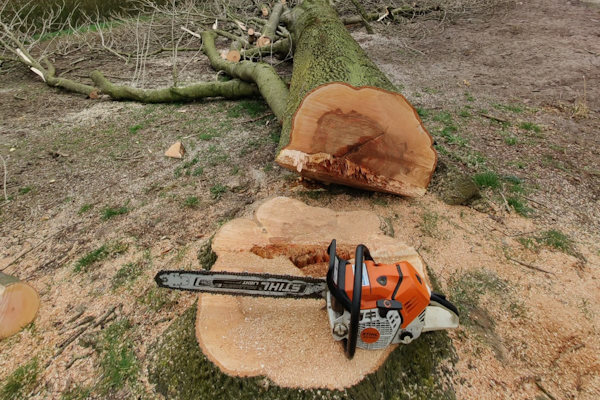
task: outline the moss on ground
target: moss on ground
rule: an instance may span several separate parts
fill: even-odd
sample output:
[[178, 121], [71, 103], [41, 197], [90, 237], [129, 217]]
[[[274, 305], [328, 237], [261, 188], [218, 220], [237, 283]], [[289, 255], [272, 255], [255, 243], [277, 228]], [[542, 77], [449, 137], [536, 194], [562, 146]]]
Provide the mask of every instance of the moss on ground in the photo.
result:
[[281, 388], [267, 381], [264, 377], [244, 378], [237, 378], [226, 375], [203, 355], [196, 340], [195, 331], [196, 306], [192, 306], [169, 327], [151, 348], [149, 359], [149, 381], [156, 385], [156, 391], [169, 398], [186, 400], [204, 398], [233, 399], [356, 399], [456, 399], [451, 382], [452, 366], [456, 361], [456, 355], [450, 340], [445, 332], [428, 333], [409, 345], [401, 346], [393, 353], [379, 370], [369, 375], [360, 383], [344, 391], [312, 390], [304, 390]]

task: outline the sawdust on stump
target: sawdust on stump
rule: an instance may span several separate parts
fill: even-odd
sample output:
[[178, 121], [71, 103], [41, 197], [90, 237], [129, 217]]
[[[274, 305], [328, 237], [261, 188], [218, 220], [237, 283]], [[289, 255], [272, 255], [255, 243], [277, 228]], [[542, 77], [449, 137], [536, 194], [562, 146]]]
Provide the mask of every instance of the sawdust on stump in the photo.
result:
[[[204, 354], [225, 372], [235, 376], [266, 376], [276, 384], [285, 387], [342, 389], [354, 385], [382, 365], [395, 346], [376, 351], [358, 349], [353, 361], [346, 358], [341, 344], [332, 338], [324, 300], [304, 300], [257, 298], [204, 294], [199, 296], [196, 335]], [[338, 254], [353, 253], [356, 245], [365, 243], [377, 262], [409, 261], [426, 277], [421, 260], [414, 249], [381, 233], [379, 218], [373, 213], [364, 211], [340, 212], [308, 206], [297, 200], [279, 197], [268, 201], [257, 209], [253, 219], [236, 219], [223, 226], [214, 238], [213, 249], [219, 258], [211, 270], [239, 272], [262, 272], [275, 274], [325, 276], [328, 262], [322, 255], [332, 238], [338, 239]]]

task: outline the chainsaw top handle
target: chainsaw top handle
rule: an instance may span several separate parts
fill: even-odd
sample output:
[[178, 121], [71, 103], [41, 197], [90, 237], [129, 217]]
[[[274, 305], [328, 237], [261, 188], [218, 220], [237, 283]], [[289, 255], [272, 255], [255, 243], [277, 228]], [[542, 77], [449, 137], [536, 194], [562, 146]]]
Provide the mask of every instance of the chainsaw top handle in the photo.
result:
[[[338, 257], [336, 253], [336, 240], [333, 239], [328, 249], [329, 257], [329, 269], [327, 275], [327, 282], [329, 290], [336, 300], [340, 302], [345, 309], [349, 311], [351, 315], [349, 331], [345, 351], [348, 358], [352, 359], [355, 353], [357, 343], [360, 314], [362, 287], [363, 267], [363, 259], [373, 260], [367, 247], [361, 244], [357, 246], [355, 254], [355, 260], [353, 288], [353, 297], [351, 301], [344, 289], [343, 283], [345, 279], [345, 266], [349, 262]], [[338, 279], [333, 279], [335, 274]]]

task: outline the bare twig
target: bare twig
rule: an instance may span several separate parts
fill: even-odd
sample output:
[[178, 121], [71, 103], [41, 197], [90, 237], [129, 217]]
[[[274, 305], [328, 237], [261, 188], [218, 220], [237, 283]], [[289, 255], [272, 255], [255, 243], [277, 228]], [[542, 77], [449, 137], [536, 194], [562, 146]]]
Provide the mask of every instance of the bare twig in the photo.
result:
[[548, 274], [556, 275], [555, 274], [555, 273], [536, 266], [521, 261], [508, 256], [508, 260], [512, 261], [527, 268], [541, 272]]
[[3, 182], [3, 191], [5, 202], [8, 202], [9, 200], [7, 194], [7, 169], [6, 162], [3, 156], [1, 154], [0, 156], [1, 161], [2, 159], [4, 173]]
[[552, 400], [556, 400], [556, 397], [555, 397], [545, 389], [541, 382], [541, 378], [537, 377], [536, 377], [534, 381], [536, 385], [546, 396]]
[[483, 113], [480, 113], [479, 115], [485, 118], [496, 121], [502, 123], [506, 123], [509, 122], [505, 119], [487, 114]]

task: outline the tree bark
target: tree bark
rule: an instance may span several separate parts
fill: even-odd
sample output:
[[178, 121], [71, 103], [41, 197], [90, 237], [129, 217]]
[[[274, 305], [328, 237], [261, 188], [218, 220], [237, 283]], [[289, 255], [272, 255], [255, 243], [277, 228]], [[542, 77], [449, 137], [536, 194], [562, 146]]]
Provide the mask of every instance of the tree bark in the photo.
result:
[[436, 165], [437, 158], [431, 137], [425, 129], [415, 110], [371, 60], [348, 32], [337, 14], [326, 0], [306, 0], [283, 17], [292, 35], [294, 50], [294, 66], [289, 96], [285, 112], [277, 162], [285, 168], [296, 170], [304, 176], [327, 182], [333, 182], [361, 188], [417, 197], [424, 194]]
[[16, 333], [25, 326], [34, 320], [38, 310], [40, 302], [37, 292], [29, 285], [20, 281], [16, 278], [0, 272], [0, 339], [8, 337]]

